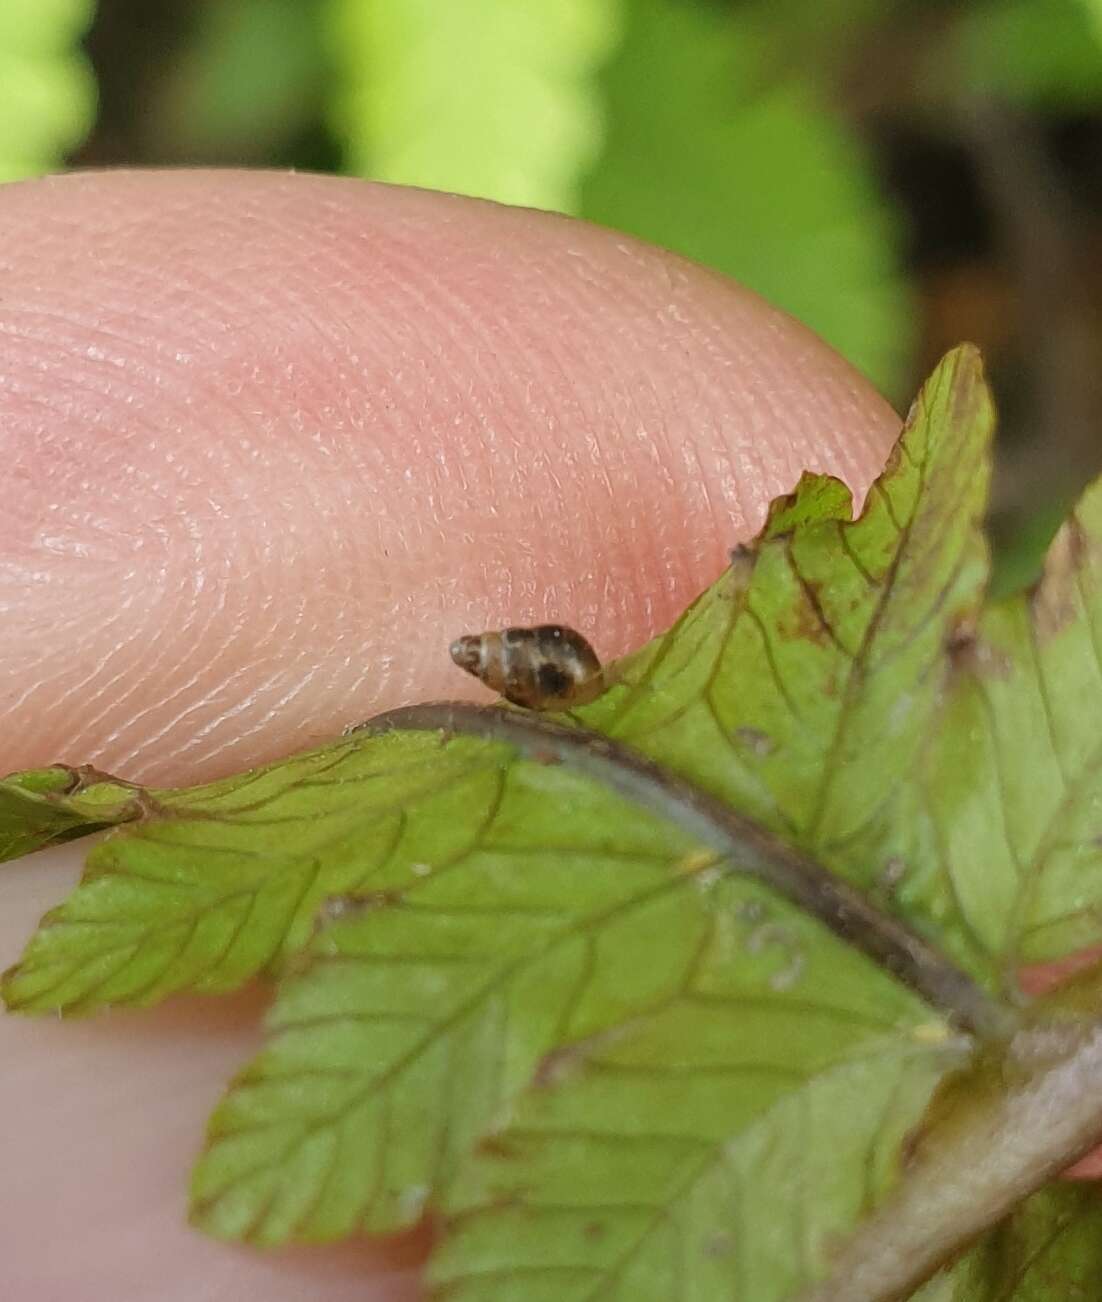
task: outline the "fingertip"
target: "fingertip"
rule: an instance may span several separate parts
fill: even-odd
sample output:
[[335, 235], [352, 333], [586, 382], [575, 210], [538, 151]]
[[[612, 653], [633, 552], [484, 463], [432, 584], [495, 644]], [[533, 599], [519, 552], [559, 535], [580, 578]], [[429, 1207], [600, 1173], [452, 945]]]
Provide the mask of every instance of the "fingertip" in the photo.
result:
[[804, 328], [720, 276], [611, 232], [553, 216], [438, 195], [324, 178], [225, 173], [116, 173], [68, 177], [6, 188], [0, 197], [0, 263], [4, 268], [0, 450], [20, 491], [1, 531], [0, 599], [20, 613], [3, 655], [6, 767], [73, 758], [155, 782], [191, 780], [233, 770], [336, 734], [347, 720], [424, 696], [476, 692], [449, 661], [448, 643], [467, 629], [560, 620], [585, 630], [606, 657], [629, 649], [666, 624], [720, 570], [730, 543], [754, 531], [768, 502], [808, 468], [839, 474], [862, 491], [894, 438], [899, 418], [845, 363]]

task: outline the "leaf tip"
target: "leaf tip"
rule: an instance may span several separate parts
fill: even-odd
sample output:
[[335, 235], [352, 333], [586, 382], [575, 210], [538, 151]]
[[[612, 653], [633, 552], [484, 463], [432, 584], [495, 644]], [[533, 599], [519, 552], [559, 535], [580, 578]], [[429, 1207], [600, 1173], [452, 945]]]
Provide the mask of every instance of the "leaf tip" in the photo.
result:
[[962, 342], [946, 353], [922, 387], [907, 417], [904, 435], [933, 409], [941, 408], [943, 420], [952, 428], [967, 429], [977, 420], [981, 423], [984, 433], [989, 437], [993, 429], [995, 418], [994, 400], [988, 383], [983, 356], [978, 346], [969, 342]]
[[799, 527], [831, 520], [849, 521], [853, 515], [853, 497], [850, 488], [835, 476], [804, 471], [796, 487], [792, 492], [774, 498], [769, 505], [765, 523], [758, 536], [758, 541], [765, 541], [791, 534]]

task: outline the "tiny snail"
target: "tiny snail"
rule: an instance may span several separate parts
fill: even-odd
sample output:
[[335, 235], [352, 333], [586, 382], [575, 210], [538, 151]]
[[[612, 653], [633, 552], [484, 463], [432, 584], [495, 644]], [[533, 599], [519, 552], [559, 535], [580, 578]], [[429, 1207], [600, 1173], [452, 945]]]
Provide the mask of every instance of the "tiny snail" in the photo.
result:
[[449, 648], [454, 663], [515, 704], [534, 710], [562, 710], [591, 701], [603, 691], [607, 684], [599, 659], [586, 639], [570, 628], [553, 623], [529, 628], [514, 628], [461, 636]]

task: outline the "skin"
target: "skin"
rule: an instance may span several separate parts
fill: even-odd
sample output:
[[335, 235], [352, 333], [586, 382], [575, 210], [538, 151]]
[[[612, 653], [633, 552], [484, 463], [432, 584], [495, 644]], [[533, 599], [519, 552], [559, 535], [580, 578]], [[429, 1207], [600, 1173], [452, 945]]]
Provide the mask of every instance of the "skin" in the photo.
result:
[[[617, 234], [556, 217], [433, 194], [316, 177], [226, 173], [118, 174], [56, 178], [0, 190], [0, 772], [63, 758], [149, 782], [184, 783], [228, 773], [328, 739], [349, 722], [403, 703], [439, 696], [485, 698], [486, 692], [449, 662], [448, 643], [461, 631], [558, 620], [587, 632], [607, 660], [660, 630], [721, 570], [727, 547], [754, 534], [770, 497], [791, 487], [804, 468], [835, 473], [863, 492], [898, 432], [899, 417], [847, 364], [802, 327], [727, 280]], [[257, 1045], [262, 990], [222, 1000], [179, 999], [158, 1010], [62, 1026], [0, 1016], [0, 1104], [4, 1117], [0, 1242], [9, 1292], [26, 1302], [91, 1302], [146, 1294], [155, 1280], [159, 1302], [414, 1299], [420, 1240], [263, 1254], [206, 1241], [183, 1223], [185, 1172], [224, 1080]], [[12, 962], [37, 919], [78, 877], [83, 845], [19, 860], [0, 871], [0, 965]]]

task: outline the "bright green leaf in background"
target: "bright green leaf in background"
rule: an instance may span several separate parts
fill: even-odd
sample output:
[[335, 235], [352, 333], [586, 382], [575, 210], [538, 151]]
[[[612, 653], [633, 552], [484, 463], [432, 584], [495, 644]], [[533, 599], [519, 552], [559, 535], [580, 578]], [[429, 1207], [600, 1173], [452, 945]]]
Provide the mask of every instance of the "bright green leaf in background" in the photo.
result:
[[366, 176], [575, 213], [645, 238], [729, 273], [811, 325], [888, 392], [896, 391], [907, 364], [911, 336], [907, 294], [898, 271], [895, 224], [875, 185], [861, 150], [839, 118], [801, 75], [771, 86], [774, 66], [757, 26], [732, 8], [657, 0], [455, 0], [443, 6], [430, 0], [331, 0], [336, 55], [345, 77], [332, 120], [346, 144], [349, 169]]
[[59, 167], [66, 152], [77, 146], [89, 129], [94, 116], [95, 90], [90, 68], [76, 45], [93, 18], [95, 0], [2, 0], [0, 7], [0, 182], [35, 175]]
[[794, 70], [776, 85], [777, 66], [758, 23], [745, 18], [735, 6], [627, 0], [624, 43], [602, 73], [601, 86], [607, 98], [608, 138], [604, 153], [583, 188], [581, 215], [666, 246], [733, 276], [811, 326], [888, 393], [897, 392], [909, 358], [911, 319], [908, 295], [899, 270], [896, 222], [878, 191], [865, 155], [835, 110], [818, 94], [813, 80]]
[[593, 71], [610, 49], [617, 31], [621, 0], [386, 0], [329, 0], [333, 47], [345, 80], [332, 112], [335, 126], [346, 145], [349, 170], [377, 179], [459, 192], [510, 203], [570, 212], [576, 207], [579, 176], [600, 149], [602, 108], [593, 84]]
[[[986, 555], [979, 527], [988, 479], [991, 408], [974, 349], [951, 354], [922, 392], [890, 465], [855, 522], [839, 483], [812, 475], [773, 507], [762, 535], [665, 635], [617, 666], [618, 684], [570, 718], [575, 748], [602, 733], [695, 785], [664, 805], [545, 750], [536, 724], [529, 748], [461, 730], [365, 732], [253, 773], [185, 791], [145, 791], [97, 782], [80, 792], [69, 769], [18, 775], [0, 787], [0, 829], [10, 854], [129, 817], [92, 851], [82, 884], [42, 925], [2, 987], [9, 1007], [45, 1013], [154, 1001], [179, 990], [226, 991], [263, 972], [281, 978], [264, 1047], [218, 1105], [193, 1183], [193, 1216], [215, 1235], [273, 1243], [398, 1229], [435, 1207], [449, 1219], [431, 1274], [445, 1297], [473, 1302], [665, 1300], [679, 1277], [702, 1301], [783, 1302], [817, 1279], [870, 1215], [886, 1217], [919, 1168], [909, 1153], [932, 1093], [972, 1059], [968, 1019], [952, 996], [929, 1005], [846, 939], [857, 935], [841, 913], [799, 907], [752, 870], [751, 841], [710, 842], [693, 814], [707, 793], [847, 876], [879, 904], [885, 929], [907, 922], [984, 982], [1002, 1023], [1016, 1021], [1015, 963], [1102, 940], [1102, 872], [1096, 814], [1102, 791], [1097, 721], [1102, 713], [1102, 483], [1091, 490], [1055, 542], [1035, 592], [981, 608]], [[924, 1302], [1060, 1302], [1102, 1238], [1102, 1204], [1065, 1191], [1034, 1196], [920, 1294]], [[975, 1061], [996, 1101], [1030, 1066], [992, 1042]], [[983, 1128], [994, 1171], [1014, 1144]], [[1060, 1052], [1066, 1021], [1044, 1051]]]

